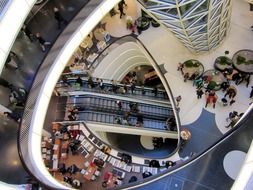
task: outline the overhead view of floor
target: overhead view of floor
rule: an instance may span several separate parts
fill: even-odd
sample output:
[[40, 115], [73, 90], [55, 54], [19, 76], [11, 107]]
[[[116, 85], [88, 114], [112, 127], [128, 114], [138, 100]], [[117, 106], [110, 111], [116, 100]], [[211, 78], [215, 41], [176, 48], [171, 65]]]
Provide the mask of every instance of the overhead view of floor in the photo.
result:
[[[229, 51], [228, 57], [232, 58], [233, 54], [242, 49], [253, 49], [253, 35], [251, 29], [253, 13], [249, 11], [249, 6], [245, 1], [233, 1], [231, 28], [223, 43], [209, 53], [193, 54], [170, 32], [162, 26], [157, 28], [152, 26], [141, 34], [135, 33], [163, 71], [165, 78], [169, 85], [173, 97], [182, 96], [179, 106], [179, 118], [181, 125], [181, 129], [188, 129], [192, 136], [178, 153], [180, 159], [186, 161], [186, 166], [178, 165], [179, 170], [161, 175], [158, 180], [154, 180], [150, 183], [133, 188], [143, 190], [154, 189], [163, 190], [167, 189], [174, 190], [186, 190], [190, 189], [205, 190], [226, 190], [231, 188], [237, 176], [249, 149], [253, 134], [253, 130], [250, 126], [253, 117], [252, 110], [235, 129], [225, 128], [229, 123], [226, 119], [231, 111], [235, 110], [239, 113], [246, 113], [252, 101], [249, 97], [253, 83], [252, 76], [248, 88], [245, 84], [235, 85], [232, 80], [232, 85], [236, 86], [238, 92], [233, 105], [224, 107], [219, 99], [215, 108], [209, 106], [205, 107], [206, 101], [205, 96], [197, 100], [196, 88], [191, 81], [184, 82], [183, 77], [177, 69], [179, 62], [183, 62], [189, 59], [198, 59], [204, 66], [205, 70], [212, 69], [216, 57], [224, 55], [225, 50]], [[47, 47], [46, 52], [42, 52], [38, 43], [30, 41], [24, 33], [20, 32], [14, 44], [12, 49], [18, 56], [19, 65], [17, 69], [6, 67], [0, 76], [13, 85], [24, 89], [29, 93], [33, 80], [43, 61], [49, 62], [54, 55], [56, 49], [51, 50], [52, 45]], [[18, 125], [15, 121], [0, 118], [2, 122], [0, 130], [1, 141], [5, 148], [0, 149], [1, 155], [5, 155], [0, 164], [0, 181], [12, 184], [19, 184], [26, 183], [29, 175], [23, 167], [18, 155], [17, 145]], [[40, 32], [45, 39], [53, 43], [57, 40], [66, 40], [62, 33], [67, 25], [57, 29], [57, 23], [52, 12], [54, 6], [59, 6], [69, 25], [76, 14], [85, 9], [86, 1], [79, 0], [74, 3], [66, 0], [60, 1], [55, 0], [46, 4], [34, 17], [28, 24], [33, 33]], [[148, 146], [142, 145], [143, 140], [141, 136], [108, 133], [107, 137], [116, 148], [146, 157], [153, 158], [170, 156], [177, 144], [177, 140], [166, 143], [158, 151], [154, 151]], [[125, 10], [126, 16], [120, 18], [118, 13], [112, 17], [108, 14], [101, 22], [106, 30], [115, 39], [131, 33], [126, 27], [126, 20], [130, 17], [135, 20], [139, 14], [135, 0], [126, 0], [127, 6]], [[66, 104], [67, 99], [63, 97], [52, 96], [48, 111], [47, 119], [44, 124], [45, 128], [50, 130], [50, 123], [57, 118], [64, 118], [64, 113], [57, 112], [60, 103]], [[8, 96], [10, 89], [0, 85], [0, 96], [1, 104], [7, 107], [10, 105]], [[224, 92], [218, 90], [217, 95], [220, 100], [224, 96]], [[18, 108], [22, 115], [23, 108]], [[188, 159], [195, 156], [193, 161]]]

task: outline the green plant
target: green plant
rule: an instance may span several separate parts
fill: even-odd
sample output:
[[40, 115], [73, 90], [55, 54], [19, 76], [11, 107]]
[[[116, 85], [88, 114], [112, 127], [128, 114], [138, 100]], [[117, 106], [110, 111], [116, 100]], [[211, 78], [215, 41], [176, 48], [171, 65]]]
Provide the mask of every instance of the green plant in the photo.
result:
[[218, 84], [214, 81], [210, 81], [207, 87], [207, 88], [211, 90], [215, 89], [215, 88], [217, 85]]
[[200, 66], [200, 62], [196, 61], [197, 62], [193, 63], [193, 67], [199, 67]]
[[242, 56], [239, 55], [237, 58], [237, 64], [239, 65], [246, 62], [246, 58]]
[[193, 67], [194, 64], [193, 64], [192, 60], [187, 60], [186, 62], [185, 60], [185, 64], [184, 62], [185, 67]]
[[248, 59], [247, 64], [253, 64], [253, 60], [249, 60]]
[[126, 23], [127, 29], [131, 29], [133, 26], [133, 21], [129, 19], [128, 19]]
[[220, 62], [218, 62], [222, 65], [226, 65], [227, 63], [227, 57], [223, 56], [220, 57]]

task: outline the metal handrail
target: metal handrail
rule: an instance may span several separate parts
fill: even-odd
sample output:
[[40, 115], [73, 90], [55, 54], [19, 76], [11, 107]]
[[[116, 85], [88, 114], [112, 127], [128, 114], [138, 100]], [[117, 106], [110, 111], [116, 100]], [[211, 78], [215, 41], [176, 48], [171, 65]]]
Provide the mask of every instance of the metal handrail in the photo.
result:
[[[66, 106], [67, 109], [69, 105], [75, 107], [81, 107], [85, 109], [81, 111], [79, 109], [79, 113], [85, 112], [85, 110], [89, 110], [90, 109], [94, 109], [97, 111], [103, 110], [106, 111], [115, 113], [123, 113], [128, 112], [131, 110], [124, 108], [119, 109], [117, 106], [99, 105], [101, 104], [87, 103], [83, 104], [79, 103], [78, 104], [74, 103], [67, 103]], [[141, 110], [138, 112], [131, 112], [131, 115], [135, 116], [139, 115], [143, 115], [144, 119], [145, 118], [155, 117], [156, 120], [161, 120], [161, 118], [166, 119], [171, 116], [168, 114], [161, 114], [145, 111], [141, 111]], [[57, 111], [64, 112], [66, 111], [66, 109], [62, 110], [59, 110]], [[169, 109], [168, 112], [171, 112]]]
[[[155, 99], [164, 100], [168, 101], [169, 100], [167, 96], [165, 91], [160, 89], [157, 90], [157, 95], [155, 96], [154, 94], [153, 96], [146, 94], [146, 92], [153, 93], [152, 91], [153, 89], [146, 87], [135, 86], [135, 92], [138, 91], [139, 93], [140, 94], [135, 93], [130, 95], [134, 96], [138, 96], [151, 98]], [[58, 87], [56, 87], [56, 90], [60, 92], [81, 91], [83, 90], [91, 92], [101, 92], [100, 88], [89, 88], [88, 86], [87, 83], [88, 84], [86, 80], [81, 80], [84, 82], [83, 86], [80, 87], [80, 89], [75, 89], [75, 87], [73, 86], [67, 86], [61, 81], [56, 84], [58, 84]], [[104, 82], [103, 83], [104, 87], [107, 88], [112, 86], [110, 83]], [[124, 87], [124, 84], [118, 83], [115, 85], [117, 88]], [[126, 86], [130, 92], [130, 85], [126, 85]], [[121, 94], [122, 96], [126, 96], [130, 93], [126, 93], [125, 94]], [[96, 86], [100, 85], [96, 82], [94, 82], [94, 85]], [[110, 93], [109, 91], [105, 91], [105, 89], [104, 89], [103, 93]], [[70, 80], [74, 85], [74, 79]], [[144, 91], [145, 93], [143, 94], [142, 92]], [[61, 85], [63, 86], [59, 86], [59, 85]], [[70, 84], [72, 85], [72, 83]], [[113, 93], [112, 91], [111, 93]]]
[[[166, 121], [164, 119], [164, 127], [162, 128], [156, 128], [151, 125], [145, 125], [145, 120], [146, 122], [153, 121], [159, 123], [163, 123], [162, 121], [160, 122], [157, 120], [155, 120], [143, 118], [144, 123], [143, 128], [156, 129], [156, 130], [169, 131], [167, 132], [171, 131], [169, 130], [165, 127], [165, 123]], [[114, 117], [114, 119], [120, 118], [122, 122], [123, 116], [121, 115], [120, 117], [118, 114], [112, 113], [101, 113], [97, 111], [88, 111], [89, 110], [81, 112], [86, 114], [90, 113], [100, 115], [102, 115]], [[97, 119], [91, 118], [93, 119], [87, 119], [81, 118], [74, 121], [84, 121], [82, 120], [88, 121], [92, 121], [102, 123], [116, 124], [124, 126], [127, 126], [127, 125], [120, 124], [115, 121], [112, 122], [104, 120], [105, 121], [100, 121]], [[135, 126], [135, 123], [132, 123], [137, 121], [137, 118], [132, 116], [129, 116], [128, 121], [130, 121], [130, 124], [128, 126]], [[68, 120], [62, 120], [65, 121], [70, 121]]]

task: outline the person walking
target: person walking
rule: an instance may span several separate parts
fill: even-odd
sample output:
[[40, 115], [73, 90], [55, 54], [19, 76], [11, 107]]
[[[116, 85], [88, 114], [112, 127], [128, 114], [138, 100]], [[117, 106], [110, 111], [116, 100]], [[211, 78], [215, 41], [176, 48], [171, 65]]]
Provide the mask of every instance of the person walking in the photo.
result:
[[247, 89], [250, 82], [250, 74], [248, 74], [245, 78], [246, 84]]
[[53, 8], [54, 14], [54, 16], [58, 24], [58, 29], [62, 28], [61, 27], [62, 22], [63, 24], [66, 25], [67, 25], [67, 22], [64, 18], [59, 11], [60, 10], [56, 7]]
[[177, 98], [176, 96], [176, 106], [178, 107], [180, 102], [182, 98], [180, 94]]
[[46, 49], [45, 46], [51, 45], [51, 42], [47, 41], [43, 38], [39, 32], [37, 34], [36, 32], [36, 37], [42, 49], [42, 52], [45, 52]]
[[30, 42], [33, 42], [34, 40], [34, 35], [27, 26], [27, 25], [24, 24], [22, 27], [21, 32], [22, 30], [24, 34], [29, 38]]
[[[125, 15], [124, 10], [124, 4], [125, 2], [124, 1], [120, 1], [118, 4], [118, 9], [120, 12], [120, 18], [122, 18], [122, 15]], [[126, 4], [125, 3], [125, 5], [126, 5]]]
[[130, 86], [131, 92], [133, 94], [134, 94], [135, 88], [135, 83], [133, 81]]
[[250, 93], [250, 98], [252, 98], [253, 96], [253, 86], [251, 86], [252, 89]]
[[11, 68], [18, 69], [18, 60], [17, 62], [18, 58], [17, 54], [12, 51], [11, 50], [7, 58], [6, 63], [5, 63], [7, 67]]
[[184, 74], [183, 70], [184, 66], [184, 63], [183, 65], [180, 61], [178, 64], [177, 71], [180, 71], [183, 76]]
[[205, 93], [203, 92], [202, 88], [198, 88], [196, 92], [197, 96], [197, 99], [201, 99], [203, 94]]
[[77, 79], [76, 78], [76, 83], [80, 85], [80, 87], [83, 86], [83, 83], [81, 78], [80, 77], [79, 75]]
[[119, 110], [123, 109], [122, 108], [122, 102], [118, 100], [117, 99], [116, 103], [118, 107]]
[[158, 88], [156, 87], [154, 87], [152, 91], [152, 92], [154, 95], [156, 97], [158, 93]]
[[21, 121], [21, 117], [19, 113], [17, 112], [3, 112], [3, 113], [7, 118], [12, 119], [18, 123]]
[[0, 77], [0, 85], [7, 88], [12, 89], [13, 85], [3, 78]]

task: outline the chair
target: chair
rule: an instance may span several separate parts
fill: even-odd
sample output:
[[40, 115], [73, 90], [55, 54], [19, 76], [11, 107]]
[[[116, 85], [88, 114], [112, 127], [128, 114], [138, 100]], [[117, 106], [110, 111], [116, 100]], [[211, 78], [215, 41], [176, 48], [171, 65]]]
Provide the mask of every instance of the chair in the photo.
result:
[[96, 170], [94, 174], [94, 175], [98, 177], [99, 175], [100, 177], [101, 173], [99, 170]]
[[82, 142], [85, 138], [85, 136], [81, 135], [79, 135], [79, 139], [77, 140], [80, 140]]
[[82, 169], [80, 173], [83, 175], [87, 172], [86, 171], [85, 169]]
[[86, 168], [90, 166], [89, 160], [88, 162], [87, 160], [84, 164], [84, 165]]
[[96, 176], [94, 174], [91, 178], [92, 181], [96, 180]]

